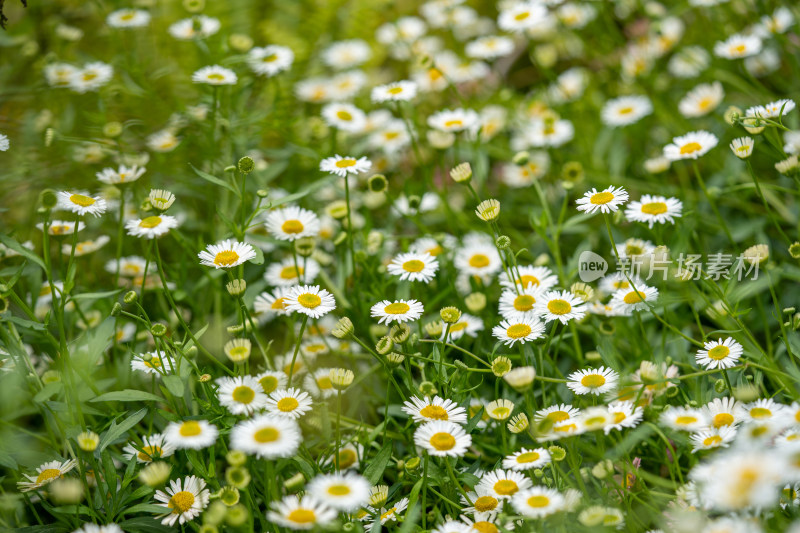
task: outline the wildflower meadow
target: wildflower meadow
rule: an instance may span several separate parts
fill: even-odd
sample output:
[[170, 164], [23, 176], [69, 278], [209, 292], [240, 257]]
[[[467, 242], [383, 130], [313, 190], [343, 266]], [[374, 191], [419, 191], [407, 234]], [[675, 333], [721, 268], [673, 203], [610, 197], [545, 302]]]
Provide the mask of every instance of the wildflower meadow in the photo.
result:
[[785, 0], [49, 0], [0, 0], [0, 331], [0, 531], [35, 533], [289, 532], [514, 533], [628, 532], [633, 533], [800, 533], [800, 86], [800, 3]]

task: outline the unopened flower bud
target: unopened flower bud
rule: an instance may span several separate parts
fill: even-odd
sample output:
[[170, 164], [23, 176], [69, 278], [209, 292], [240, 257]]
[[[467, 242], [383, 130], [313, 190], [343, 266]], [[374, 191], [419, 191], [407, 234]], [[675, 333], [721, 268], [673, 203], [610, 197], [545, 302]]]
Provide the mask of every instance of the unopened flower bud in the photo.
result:
[[440, 316], [443, 322], [447, 324], [454, 324], [458, 322], [461, 316], [461, 312], [458, 308], [450, 306], [440, 309]]
[[231, 296], [236, 297], [241, 296], [246, 290], [247, 285], [245, 279], [234, 279], [226, 284], [226, 288], [228, 292]]
[[388, 354], [393, 348], [394, 344], [392, 340], [387, 336], [383, 336], [377, 343], [376, 346], [376, 350], [379, 354], [384, 355]]
[[486, 306], [487, 302], [487, 296], [483, 293], [476, 292], [468, 295], [465, 299], [465, 303], [469, 311], [473, 313], [478, 313], [482, 311]]
[[450, 174], [451, 178], [456, 182], [461, 183], [467, 182], [471, 179], [472, 175], [472, 171], [471, 166], [469, 162], [464, 162], [451, 169]]

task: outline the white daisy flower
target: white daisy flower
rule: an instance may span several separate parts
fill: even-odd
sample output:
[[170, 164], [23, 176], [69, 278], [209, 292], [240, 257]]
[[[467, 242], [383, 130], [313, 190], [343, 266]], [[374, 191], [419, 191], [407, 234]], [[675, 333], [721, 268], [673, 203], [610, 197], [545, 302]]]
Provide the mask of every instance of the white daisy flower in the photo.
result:
[[457, 250], [454, 259], [454, 266], [461, 272], [471, 276], [491, 276], [501, 270], [502, 266], [502, 262], [496, 248], [492, 242], [478, 242], [476, 241], [465, 245]]
[[309, 394], [296, 388], [285, 389], [277, 390], [271, 393], [266, 401], [266, 407], [267, 411], [275, 415], [288, 417], [294, 419], [299, 418], [312, 409], [312, 401]]
[[462, 313], [458, 322], [451, 324], [447, 330], [442, 332], [441, 340], [444, 340], [445, 332], [447, 333], [447, 338], [451, 341], [456, 341], [466, 335], [470, 337], [475, 338], [479, 332], [484, 329], [484, 324], [481, 319], [467, 313]]
[[649, 98], [645, 96], [623, 96], [607, 101], [601, 112], [601, 116], [602, 120], [606, 125], [614, 127], [630, 125], [651, 114], [653, 110], [652, 104]]
[[108, 208], [106, 201], [102, 198], [98, 196], [94, 197], [82, 194], [65, 191], [59, 191], [57, 194], [57, 202], [56, 209], [59, 209], [72, 212], [82, 216], [89, 214], [96, 216], [103, 214]]
[[301, 496], [289, 495], [278, 501], [273, 502], [267, 516], [269, 521], [278, 525], [295, 530], [310, 530], [320, 527], [324, 528], [330, 525], [337, 517], [337, 511], [313, 497], [309, 495]]
[[529, 158], [528, 162], [522, 165], [510, 164], [504, 166], [501, 178], [506, 185], [512, 188], [521, 188], [530, 186], [535, 181], [543, 177], [548, 171], [550, 167], [550, 158], [547, 152], [539, 151], [534, 151], [529, 154]]
[[250, 50], [247, 55], [247, 62], [251, 69], [257, 74], [270, 77], [275, 75], [290, 68], [294, 60], [294, 53], [290, 48], [277, 45], [271, 45], [264, 47], [255, 47]]
[[218, 387], [217, 394], [220, 404], [230, 412], [235, 415], [251, 415], [255, 412], [265, 408], [268, 404], [268, 399], [259, 382], [255, 377], [249, 376], [239, 376], [235, 377], [222, 377], [217, 380]]
[[288, 377], [286, 373], [282, 371], [271, 371], [267, 370], [257, 375], [256, 377], [264, 393], [268, 395], [280, 389], [284, 389], [286, 386], [288, 381]]
[[365, 41], [360, 39], [351, 39], [332, 43], [331, 45], [322, 52], [322, 59], [325, 64], [337, 70], [342, 70], [352, 68], [360, 65], [368, 60], [372, 54], [369, 44]]
[[326, 399], [331, 398], [336, 396], [337, 392], [333, 387], [330, 375], [331, 368], [318, 368], [312, 373], [304, 377], [303, 387], [312, 393], [312, 395], [318, 398]]
[[288, 206], [283, 208], [271, 210], [267, 215], [265, 223], [266, 228], [273, 237], [279, 240], [288, 241], [293, 241], [305, 237], [312, 237], [318, 235], [320, 228], [320, 221], [316, 214], [312, 211], [295, 206]]
[[312, 283], [320, 273], [320, 266], [318, 262], [310, 258], [305, 258], [299, 259], [296, 266], [293, 257], [289, 257], [279, 262], [271, 263], [267, 269], [264, 277], [269, 285], [283, 288], [287, 288], [304, 283]]
[[413, 299], [411, 300], [398, 300], [394, 301], [384, 300], [375, 304], [371, 308], [371, 316], [379, 318], [378, 324], [388, 324], [392, 322], [402, 323], [400, 322], [414, 321], [420, 318], [424, 310], [423, 303]]
[[322, 474], [315, 477], [308, 483], [307, 492], [313, 497], [335, 509], [351, 513], [366, 505], [369, 501], [371, 485], [362, 475], [352, 473], [344, 474]]
[[758, 37], [754, 35], [750, 35], [734, 34], [724, 41], [719, 41], [714, 44], [714, 55], [727, 59], [738, 59], [753, 56], [762, 50], [762, 40]]
[[541, 338], [544, 334], [545, 328], [544, 324], [536, 317], [531, 319], [519, 319], [514, 321], [504, 320], [497, 326], [493, 327], [492, 332], [493, 336], [503, 342], [504, 345], [511, 346], [518, 342], [522, 344]]
[[541, 468], [549, 463], [551, 459], [549, 451], [543, 448], [528, 449], [524, 447], [519, 451], [505, 457], [502, 464], [503, 468], [518, 471], [531, 470], [529, 469]]
[[513, 497], [517, 492], [526, 490], [532, 486], [531, 480], [523, 474], [512, 470], [505, 470], [499, 469], [484, 474], [475, 489], [480, 494], [488, 494], [499, 500], [507, 500]]
[[417, 85], [414, 81], [402, 80], [400, 81], [374, 87], [371, 92], [371, 100], [375, 103], [382, 103], [388, 101], [410, 101], [417, 95]]
[[[655, 248], [653, 242], [632, 238], [616, 245], [616, 254], [612, 248], [612, 254], [619, 255], [620, 259], [631, 258], [650, 255], [654, 252]], [[638, 284], [635, 278], [631, 278], [637, 286]]]
[[96, 176], [99, 181], [109, 184], [118, 184], [134, 182], [140, 178], [145, 173], [146, 168], [135, 165], [128, 167], [124, 165], [120, 165], [118, 169], [110, 168], [105, 168], [101, 171], [96, 173]]
[[506, 56], [512, 53], [514, 49], [514, 41], [508, 37], [502, 36], [493, 35], [480, 37], [468, 43], [465, 47], [465, 53], [467, 57], [490, 60]]
[[546, 323], [555, 320], [559, 320], [562, 324], [566, 324], [570, 320], [581, 320], [586, 314], [586, 305], [582, 300], [568, 291], [547, 291], [537, 300], [534, 306], [534, 312]]
[[692, 453], [699, 451], [723, 447], [727, 447], [734, 439], [737, 433], [736, 426], [724, 426], [718, 429], [710, 429], [702, 430], [691, 435], [690, 439], [693, 445]]
[[55, 460], [43, 464], [38, 467], [35, 476], [24, 474], [22, 476], [28, 480], [17, 482], [17, 488], [22, 492], [27, 492], [38, 489], [63, 476], [77, 466], [77, 461], [73, 460], [68, 460], [63, 462]]
[[326, 123], [330, 126], [349, 133], [360, 133], [364, 131], [366, 126], [366, 114], [360, 109], [349, 103], [330, 103], [322, 108], [321, 114]]
[[761, 106], [756, 106], [748, 108], [745, 113], [747, 117], [770, 118], [778, 118], [784, 116], [795, 109], [796, 105], [794, 101], [790, 99], [783, 99]]
[[607, 407], [611, 420], [606, 426], [604, 430], [608, 435], [612, 429], [621, 430], [624, 428], [632, 428], [637, 426], [641, 421], [643, 417], [643, 409], [637, 406], [631, 401], [615, 401], [609, 403]]
[[238, 78], [235, 72], [227, 68], [216, 65], [204, 67], [194, 72], [192, 76], [192, 81], [195, 83], [200, 83], [217, 86], [226, 85], [233, 85], [237, 83]]
[[718, 138], [711, 133], [702, 130], [693, 132], [674, 138], [672, 143], [665, 146], [663, 150], [664, 156], [671, 161], [686, 159], [697, 159], [713, 148], [718, 144]]
[[445, 399], [435, 395], [432, 399], [426, 396], [423, 400], [413, 395], [409, 400], [404, 402], [402, 411], [412, 417], [415, 422], [422, 423], [433, 421], [447, 421], [460, 424], [467, 424], [467, 419], [466, 410], [450, 399]]
[[567, 387], [572, 390], [575, 394], [582, 395], [589, 394], [600, 395], [609, 392], [615, 388], [619, 380], [619, 374], [612, 369], [602, 366], [596, 369], [586, 369], [577, 371], [572, 373], [568, 376]]
[[149, 463], [156, 459], [168, 457], [174, 454], [175, 448], [166, 442], [164, 436], [158, 432], [151, 435], [142, 437], [142, 445], [127, 444], [123, 449], [123, 455], [126, 459], [130, 460], [135, 458], [138, 463]]
[[172, 446], [177, 449], [201, 449], [206, 448], [214, 444], [218, 435], [218, 428], [205, 420], [186, 420], [182, 422], [173, 422], [167, 425], [163, 433], [167, 444]]
[[427, 284], [434, 278], [439, 267], [438, 261], [434, 257], [427, 253], [418, 253], [411, 252], [400, 254], [394, 257], [392, 261], [387, 267], [388, 273], [395, 276], [399, 276], [401, 281], [421, 281]]
[[169, 512], [158, 517], [162, 518], [162, 524], [172, 526], [177, 522], [181, 525], [192, 520], [201, 514], [208, 504], [210, 499], [210, 493], [204, 480], [195, 476], [188, 476], [182, 480], [170, 480], [170, 487], [155, 492], [154, 499], [161, 503], [155, 504], [166, 508]]
[[533, 120], [524, 128], [522, 133], [524, 142], [533, 147], [559, 147], [570, 141], [574, 138], [575, 131], [574, 126], [571, 121], [563, 119], [551, 120], [545, 120], [538, 118]]
[[284, 287], [277, 287], [270, 292], [265, 291], [259, 294], [254, 301], [254, 312], [261, 317], [266, 317], [271, 318], [274, 316], [284, 316], [291, 313], [286, 307], [284, 299], [288, 292], [288, 289]]
[[699, 409], [680, 407], [670, 407], [663, 411], [659, 419], [661, 423], [670, 428], [678, 430], [693, 432], [702, 430], [708, 426], [708, 420], [704, 412]]
[[151, 17], [148, 11], [133, 9], [119, 9], [109, 14], [106, 19], [106, 22], [109, 26], [117, 28], [129, 28], [142, 27], [149, 24]]
[[580, 410], [568, 404], [557, 404], [537, 411], [534, 416], [534, 420], [538, 425], [545, 421], [549, 424], [553, 424], [562, 422], [566, 420], [577, 418], [580, 414]]
[[[349, 442], [340, 448], [338, 458], [339, 467], [340, 471], [350, 469], [358, 470], [360, 466], [359, 457], [363, 457], [363, 448], [360, 444], [356, 445]], [[333, 465], [334, 461], [334, 457], [333, 454], [324, 459], [323, 466]]]
[[682, 217], [682, 202], [676, 198], [653, 195], [643, 195], [639, 200], [631, 202], [626, 208], [625, 215], [628, 220], [647, 223], [651, 229], [656, 223], [661, 224], [668, 222], [674, 224], [674, 217]]
[[148, 136], [146, 140], [146, 144], [150, 150], [161, 153], [166, 153], [175, 149], [180, 142], [180, 138], [175, 135], [172, 131], [166, 129], [164, 130], [158, 131]]
[[543, 5], [530, 1], [522, 1], [509, 5], [499, 13], [497, 25], [500, 29], [508, 32], [521, 33], [544, 22], [548, 16], [547, 11]]
[[750, 137], [743, 137], [739, 138], [733, 139], [729, 146], [736, 157], [740, 159], [745, 159], [751, 156], [754, 146], [754, 139]]
[[106, 272], [113, 274], [119, 269], [120, 276], [133, 277], [141, 276], [144, 272], [146, 261], [144, 258], [136, 256], [131, 256], [127, 257], [123, 257], [119, 259], [119, 266], [116, 260], [111, 260], [106, 263], [105, 268]]
[[541, 518], [562, 510], [565, 505], [565, 499], [558, 491], [549, 488], [536, 486], [520, 492], [514, 495], [511, 502], [515, 510], [522, 515], [531, 518]]
[[74, 91], [82, 94], [88, 92], [97, 90], [105, 85], [111, 80], [114, 71], [112, 66], [101, 62], [95, 62], [84, 65], [82, 69], [75, 69], [69, 79], [69, 87]]
[[0, 152], [4, 152], [7, 151], [10, 147], [10, 142], [8, 137], [4, 134], [0, 133]]
[[169, 34], [177, 39], [182, 40], [200, 39], [208, 37], [218, 32], [221, 25], [218, 19], [202, 15], [184, 19], [172, 24], [168, 29]]
[[470, 435], [466, 433], [461, 425], [449, 421], [435, 420], [437, 421], [427, 422], [418, 427], [414, 435], [414, 439], [415, 445], [425, 450], [430, 455], [444, 457], [460, 457], [464, 455], [469, 447], [472, 443], [472, 439]]
[[302, 436], [299, 426], [295, 420], [287, 417], [266, 414], [256, 416], [250, 419], [240, 422], [231, 430], [230, 443], [231, 448], [265, 459], [271, 459], [291, 457], [295, 454], [301, 442]]
[[499, 305], [499, 314], [506, 320], [512, 322], [519, 320], [529, 320], [538, 319], [538, 315], [534, 311], [534, 306], [538, 298], [540, 298], [544, 295], [545, 291], [532, 284], [522, 289], [515, 290], [508, 288], [504, 289], [500, 296]]
[[428, 117], [427, 122], [430, 127], [436, 130], [447, 132], [458, 132], [473, 128], [479, 121], [479, 116], [474, 110], [458, 108], [452, 110], [448, 109], [440, 111]]
[[615, 308], [617, 313], [623, 315], [629, 315], [634, 311], [639, 311], [648, 309], [647, 302], [654, 302], [658, 297], [658, 289], [642, 284], [636, 284], [635, 288], [626, 289], [622, 289], [614, 293], [610, 305]]
[[709, 422], [709, 428], [717, 429], [738, 424], [743, 420], [740, 417], [739, 403], [732, 398], [716, 398], [702, 408]]
[[528, 265], [526, 266], [519, 266], [512, 270], [515, 278], [513, 282], [504, 277], [499, 278], [501, 286], [512, 289], [516, 286], [525, 290], [532, 289], [536, 289], [540, 291], [547, 291], [558, 284], [558, 278], [549, 267]]
[[177, 369], [177, 363], [173, 357], [168, 355], [165, 351], [157, 351], [134, 355], [131, 361], [131, 369], [153, 374], [162, 375], [172, 373]]
[[721, 82], [716, 81], [712, 83], [698, 85], [688, 92], [679, 103], [678, 108], [680, 113], [687, 118], [694, 118], [707, 115], [719, 106], [725, 95]]
[[372, 168], [372, 162], [366, 157], [357, 158], [350, 156], [336, 155], [325, 159], [320, 162], [320, 171], [337, 175], [344, 178], [348, 173], [353, 174], [359, 174], [367, 172]]
[[206, 246], [206, 250], [199, 253], [200, 265], [214, 267], [215, 269], [224, 268], [231, 268], [244, 263], [256, 257], [256, 253], [252, 245], [231, 239], [228, 239], [216, 244]]
[[74, 251], [71, 243], [66, 243], [62, 245], [62, 252], [64, 255], [68, 255], [72, 253], [77, 257], [87, 255], [98, 250], [110, 242], [110, 238], [106, 235], [100, 235], [96, 239], [83, 241], [76, 243]]
[[441, 201], [438, 194], [431, 192], [425, 192], [422, 196], [418, 206], [416, 207], [411, 207], [408, 198], [405, 194], [401, 194], [396, 200], [392, 207], [398, 213], [402, 215], [407, 216], [433, 211], [439, 208]]
[[762, 423], [763, 422], [783, 419], [787, 413], [787, 406], [776, 402], [770, 398], [762, 398], [750, 403], [737, 405], [737, 418], [746, 422]]
[[179, 222], [176, 217], [167, 215], [146, 216], [144, 219], [135, 219], [129, 220], [124, 224], [128, 235], [141, 238], [152, 239], [165, 234], [170, 230], [179, 226]]
[[704, 349], [696, 351], [696, 360], [697, 364], [707, 369], [714, 369], [718, 368], [723, 369], [729, 368], [735, 366], [743, 352], [743, 346], [732, 338], [728, 337], [723, 340], [721, 338], [716, 341], [704, 342]]
[[289, 312], [298, 312], [316, 319], [328, 313], [336, 308], [335, 298], [327, 290], [319, 288], [320, 286], [303, 285], [290, 288], [284, 299], [284, 304]]
[[610, 186], [599, 193], [594, 187], [591, 191], [586, 192], [583, 197], [576, 201], [577, 209], [592, 214], [598, 210], [602, 213], [616, 212], [620, 205], [624, 204], [629, 198], [628, 193], [621, 187]]

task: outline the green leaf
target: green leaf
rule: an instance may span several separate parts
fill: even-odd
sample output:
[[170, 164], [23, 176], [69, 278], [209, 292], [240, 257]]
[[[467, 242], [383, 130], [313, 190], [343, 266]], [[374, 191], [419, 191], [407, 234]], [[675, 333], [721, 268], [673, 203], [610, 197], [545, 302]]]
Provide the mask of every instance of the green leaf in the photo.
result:
[[263, 252], [258, 246], [253, 246], [253, 250], [254, 250], [256, 254], [255, 258], [250, 260], [250, 263], [257, 265], [259, 265], [263, 264], [265, 260]]
[[100, 292], [85, 293], [71, 296], [71, 300], [95, 300], [103, 298], [109, 298], [114, 296], [120, 293], [121, 289], [117, 290]]
[[329, 176], [329, 177], [318, 180], [308, 186], [297, 192], [280, 198], [281, 199], [278, 201], [269, 205], [273, 208], [282, 205], [292, 203], [329, 184], [337, 176]]
[[391, 457], [393, 446], [393, 442], [391, 441], [386, 442], [383, 447], [367, 466], [363, 473], [364, 477], [373, 485], [376, 485], [381, 478], [386, 468]]
[[40, 403], [44, 402], [48, 400], [57, 393], [63, 388], [63, 384], [60, 382], [51, 382], [44, 386], [33, 398], [34, 402]]
[[[162, 533], [173, 532], [176, 530], [170, 526], [162, 525], [156, 518], [150, 517], [138, 517], [126, 520], [118, 524], [124, 531], [132, 533]], [[150, 509], [141, 509], [145, 511]]]
[[148, 412], [148, 408], [144, 408], [131, 415], [118, 425], [115, 420], [111, 425], [107, 432], [104, 434], [98, 447], [98, 453], [102, 452], [110, 444], [136, 425]]
[[90, 400], [91, 402], [112, 401], [119, 401], [123, 402], [130, 401], [162, 401], [162, 398], [149, 392], [130, 389], [119, 391], [114, 391], [105, 393]]
[[315, 472], [313, 467], [306, 460], [301, 457], [293, 457], [293, 460], [297, 465], [298, 468], [305, 478], [309, 480], [315, 477]]
[[47, 270], [42, 259], [30, 250], [22, 246], [15, 240], [4, 234], [0, 234], [0, 243], [3, 244], [39, 266], [44, 270]]
[[193, 166], [190, 162], [189, 165], [194, 171], [198, 176], [212, 183], [225, 188], [239, 196], [239, 191], [235, 188], [229, 183], [217, 177], [202, 171]]
[[178, 397], [182, 397], [184, 392], [184, 384], [182, 379], [178, 375], [170, 374], [162, 377], [163, 382], [166, 387], [174, 396]]

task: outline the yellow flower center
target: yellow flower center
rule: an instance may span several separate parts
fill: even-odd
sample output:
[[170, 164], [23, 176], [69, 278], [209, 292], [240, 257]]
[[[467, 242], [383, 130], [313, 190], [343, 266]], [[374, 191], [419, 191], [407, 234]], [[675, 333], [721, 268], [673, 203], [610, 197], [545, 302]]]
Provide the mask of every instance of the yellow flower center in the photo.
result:
[[635, 290], [628, 293], [624, 296], [623, 301], [627, 304], [631, 305], [643, 302], [645, 300], [645, 296], [641, 293]]
[[413, 259], [415, 260], [410, 260], [403, 263], [402, 267], [405, 271], [413, 273], [419, 272], [423, 270], [425, 266], [424, 262], [419, 260]]
[[761, 407], [756, 407], [750, 410], [750, 416], [756, 419], [760, 419], [771, 418], [772, 414], [771, 410]]
[[167, 506], [172, 509], [174, 514], [181, 514], [186, 512], [191, 509], [195, 501], [195, 497], [190, 491], [181, 491], [174, 494], [170, 499]]
[[733, 415], [726, 413], [719, 413], [713, 417], [712, 423], [715, 428], [732, 425], [734, 421]]
[[533, 296], [525, 294], [516, 297], [513, 304], [514, 308], [518, 311], [530, 311], [533, 307], [536, 300]]
[[321, 304], [321, 299], [318, 295], [309, 293], [305, 293], [298, 296], [297, 300], [299, 304], [306, 308], [311, 309], [315, 308]]
[[232, 396], [233, 400], [239, 403], [248, 404], [252, 402], [255, 396], [255, 392], [252, 388], [245, 386], [239, 386], [234, 389]]
[[284, 300], [285, 298], [283, 297], [279, 297], [281, 298], [278, 298], [272, 303], [271, 308], [275, 310], [284, 310], [286, 307]]
[[453, 120], [445, 121], [444, 126], [449, 128], [452, 127], [459, 127], [463, 126], [463, 121], [459, 119], [455, 119]]
[[338, 456], [340, 469], [345, 469], [351, 467], [357, 460], [357, 455], [355, 451], [351, 449], [345, 449], [340, 451]]
[[613, 420], [614, 424], [617, 424], [623, 421], [627, 418], [627, 415], [623, 412], [614, 412], [613, 414], [612, 412]]
[[304, 231], [304, 226], [302, 222], [293, 218], [292, 220], [287, 220], [282, 224], [281, 228], [284, 233], [292, 234], [296, 234], [300, 233]]
[[335, 163], [335, 166], [339, 168], [346, 168], [350, 167], [355, 166], [357, 161], [354, 159], [350, 158], [346, 158], [340, 160]]
[[135, 14], [131, 12], [126, 12], [126, 13], [120, 16], [120, 19], [124, 21], [128, 21], [132, 20], [135, 16]]
[[597, 205], [602, 205], [606, 204], [610, 202], [615, 198], [614, 194], [607, 192], [601, 192], [593, 194], [590, 198], [590, 203]]
[[276, 61], [278, 57], [275, 53], [269, 55], [262, 58], [262, 62], [269, 63]]
[[60, 469], [51, 468], [42, 470], [37, 477], [36, 482], [38, 484], [48, 482], [61, 476], [61, 472]]
[[550, 502], [549, 497], [542, 495], [535, 495], [537, 496], [532, 496], [527, 499], [527, 506], [535, 508], [543, 508], [548, 506]]
[[558, 315], [564, 315], [572, 311], [572, 307], [570, 303], [562, 299], [555, 299], [548, 302], [547, 307], [549, 311], [553, 314]]
[[180, 435], [184, 437], [192, 437], [200, 435], [203, 431], [201, 425], [196, 421], [187, 421], [181, 424], [179, 431]]
[[706, 446], [715, 446], [719, 445], [722, 441], [722, 437], [715, 435], [705, 438], [703, 441], [703, 445]]
[[82, 207], [88, 207], [96, 203], [96, 200], [88, 196], [83, 195], [79, 194], [73, 194], [69, 197], [71, 202], [78, 205]]
[[82, 75], [82, 79], [87, 82], [92, 80], [96, 78], [98, 76], [97, 73], [93, 72], [87, 72]]
[[295, 398], [291, 397], [285, 397], [277, 402], [277, 408], [282, 412], [290, 412], [294, 410], [299, 406], [299, 402]]
[[[554, 411], [547, 414], [545, 418], [553, 423], [557, 423], [566, 420], [570, 418], [569, 413], [562, 411], [558, 411]], [[582, 383], [583, 385], [583, 380]]]
[[332, 485], [327, 488], [327, 493], [333, 496], [344, 496], [349, 494], [352, 492], [349, 486], [344, 484], [340, 484], [336, 485]]
[[522, 275], [518, 281], [523, 287], [527, 287], [529, 285], [533, 285], [537, 286], [541, 283], [537, 277], [530, 275]]
[[526, 11], [525, 12], [521, 12], [514, 16], [515, 21], [522, 21], [526, 19], [530, 16], [530, 12]]
[[308, 509], [299, 508], [293, 510], [287, 515], [287, 519], [292, 522], [300, 524], [310, 524], [316, 522], [316, 516], [314, 510]]
[[725, 359], [730, 353], [729, 347], [723, 345], [719, 345], [709, 350], [708, 351], [708, 356], [709, 358], [717, 361]]
[[662, 202], [652, 202], [641, 205], [641, 212], [650, 215], [657, 215], [662, 214], [667, 212], [667, 207], [666, 203]]
[[735, 45], [731, 46], [730, 50], [732, 54], [741, 54], [745, 52], [747, 47], [743, 44], [737, 44], [739, 45]]
[[487, 267], [490, 263], [489, 257], [484, 254], [474, 254], [469, 260], [469, 265], [474, 268], [482, 268]]
[[540, 455], [538, 452], [526, 452], [521, 454], [516, 457], [516, 462], [522, 464], [534, 462], [540, 459]]
[[255, 432], [254, 436], [254, 440], [258, 443], [269, 443], [277, 441], [280, 437], [280, 431], [273, 427], [264, 427]]
[[585, 387], [591, 388], [595, 388], [600, 387], [606, 384], [606, 379], [603, 375], [597, 374], [590, 374], [585, 376], [581, 380], [581, 384]]
[[145, 361], [143, 360], [144, 365], [150, 368], [158, 368], [162, 366], [160, 358], [158, 357], [153, 356], [150, 360], [151, 361]]
[[491, 496], [481, 496], [476, 499], [474, 503], [474, 507], [476, 511], [481, 512], [487, 512], [496, 509], [498, 504], [498, 500]]
[[696, 142], [690, 142], [680, 147], [680, 154], [683, 155], [691, 154], [697, 151], [701, 150], [702, 146]]
[[318, 386], [321, 390], [327, 390], [332, 388], [332, 383], [329, 376], [326, 375], [315, 379]]
[[407, 304], [402, 302], [396, 302], [385, 306], [384, 311], [387, 314], [396, 315], [403, 314], [409, 311], [411, 307]]
[[518, 485], [515, 481], [507, 479], [503, 479], [495, 483], [494, 490], [497, 494], [506, 496], [515, 494], [519, 489]]
[[530, 326], [526, 324], [516, 324], [507, 328], [507, 336], [513, 339], [517, 339], [528, 336], [532, 331]]
[[443, 407], [435, 405], [427, 405], [420, 410], [420, 415], [428, 419], [437, 420], [450, 420], [447, 412]]
[[342, 119], [340, 120], [348, 121], [352, 120], [352, 116], [349, 112], [342, 110], [341, 110], [336, 113], [337, 118]]
[[498, 529], [495, 525], [490, 522], [486, 521], [480, 521], [472, 523], [472, 529], [474, 529], [480, 533], [498, 533]]
[[689, 425], [697, 422], [698, 420], [695, 416], [685, 415], [681, 416], [679, 416], [675, 419], [675, 423], [678, 425]]
[[212, 73], [207, 76], [208, 80], [220, 81], [224, 80], [224, 76], [222, 74], [216, 73]]
[[452, 325], [450, 328], [450, 333], [458, 332], [463, 330], [467, 328], [468, 324], [465, 320], [464, 322], [460, 322]]
[[233, 266], [239, 259], [239, 255], [235, 251], [228, 250], [217, 253], [214, 259], [214, 264], [218, 266], [224, 266], [222, 267]]
[[154, 228], [160, 225], [162, 221], [162, 218], [158, 216], [151, 216], [143, 219], [139, 222], [139, 227], [149, 229]]
[[401, 93], [403, 92], [403, 88], [398, 86], [394, 87], [393, 87], [387, 90], [388, 93], [392, 95], [396, 95]]
[[632, 113], [634, 109], [632, 109], [634, 108], [629, 106], [627, 107], [621, 108], [618, 110], [618, 114], [622, 115], [626, 115]]
[[286, 280], [293, 279], [297, 278], [304, 273], [304, 269], [302, 267], [286, 266], [281, 269], [279, 277]]
[[446, 432], [438, 432], [433, 435], [430, 439], [430, 443], [436, 450], [441, 451], [447, 451], [452, 449], [456, 445], [456, 441], [454, 437], [450, 434]]
[[137, 454], [138, 459], [144, 462], [151, 462], [153, 457], [160, 457], [163, 452], [162, 448], [159, 446], [144, 446]]
[[260, 385], [261, 385], [264, 392], [268, 394], [272, 392], [277, 389], [279, 383], [277, 378], [273, 376], [265, 376], [259, 380]]

